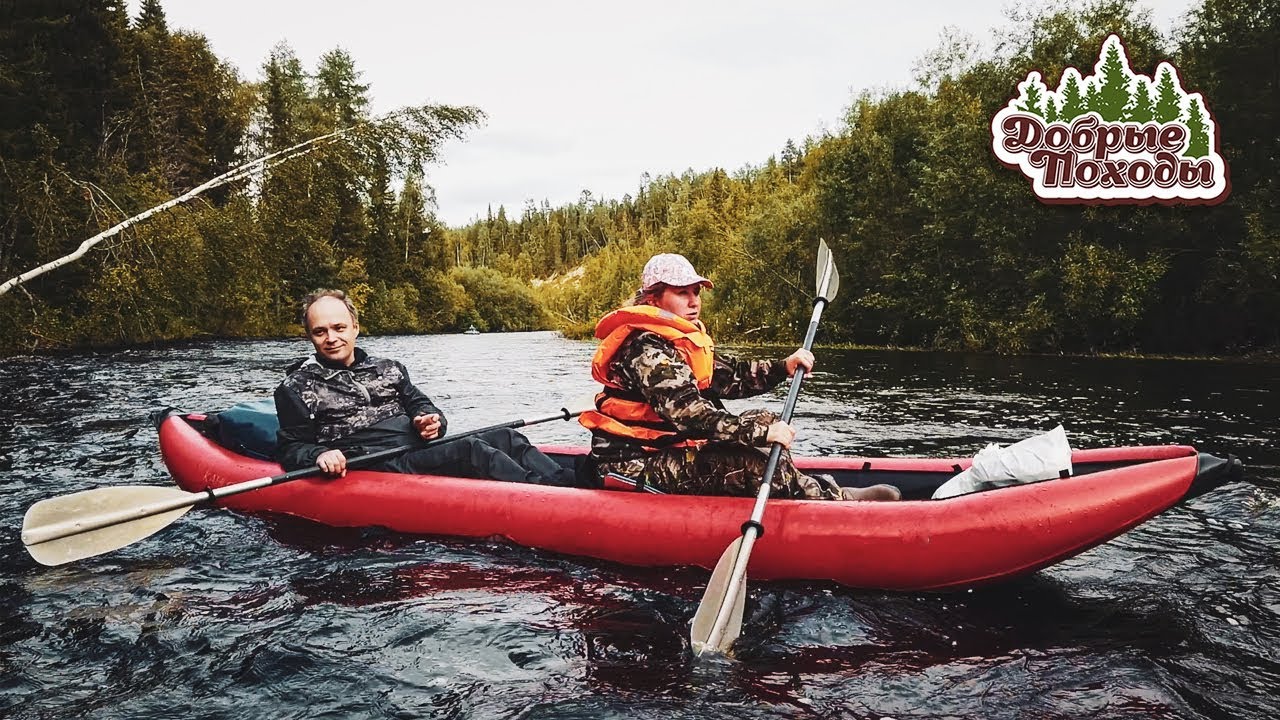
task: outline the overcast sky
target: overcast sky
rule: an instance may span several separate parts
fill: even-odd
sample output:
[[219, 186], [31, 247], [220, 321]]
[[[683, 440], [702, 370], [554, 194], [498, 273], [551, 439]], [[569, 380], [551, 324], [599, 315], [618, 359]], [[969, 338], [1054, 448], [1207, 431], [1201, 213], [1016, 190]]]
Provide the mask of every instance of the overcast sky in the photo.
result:
[[[993, 28], [1004, 26], [1007, 0], [898, 0], [885, 2], [710, 0], [456, 2], [365, 0], [161, 0], [171, 26], [205, 34], [217, 54], [237, 67], [244, 79], [257, 81], [272, 45], [287, 41], [309, 72], [323, 53], [340, 46], [349, 53], [370, 86], [374, 112], [430, 102], [479, 106], [489, 117], [485, 125], [444, 150], [444, 164], [429, 167], [428, 180], [437, 190], [439, 218], [458, 226], [505, 204], [509, 216], [518, 217], [528, 199], [559, 205], [576, 201], [585, 188], [601, 199], [634, 194], [645, 171], [653, 175], [721, 167], [730, 171], [763, 162], [787, 142], [839, 127], [842, 114], [860, 91], [910, 87], [916, 60], [937, 45], [943, 28], [951, 25], [986, 42]], [[1140, 0], [1167, 34], [1191, 4], [1191, 0]], [[130, 0], [134, 17], [141, 0]]]

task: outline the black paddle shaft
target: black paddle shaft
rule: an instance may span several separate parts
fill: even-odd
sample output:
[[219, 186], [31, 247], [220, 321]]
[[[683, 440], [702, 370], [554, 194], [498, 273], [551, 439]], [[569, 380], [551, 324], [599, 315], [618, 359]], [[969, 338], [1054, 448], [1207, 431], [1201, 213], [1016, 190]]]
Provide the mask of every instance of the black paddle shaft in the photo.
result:
[[[801, 365], [796, 370], [784, 404], [783, 412], [781, 418], [783, 422], [790, 422], [798, 401], [800, 387], [806, 372]], [[815, 302], [814, 311], [801, 347], [806, 350], [811, 350], [816, 334], [817, 329], [822, 312], [828, 302], [827, 298], [819, 297]]]
[[[806, 371], [803, 366], [797, 366], [785, 401], [781, 418], [782, 422], [789, 423], [796, 407], [801, 386]], [[828, 302], [827, 298], [819, 296], [815, 302], [813, 312], [802, 346], [806, 350], [811, 350], [816, 334], [817, 329], [822, 312]], [[770, 483], [777, 469], [783, 447], [781, 443], [776, 442], [772, 445], [762, 480], [765, 483]]]
[[[514, 429], [559, 419], [567, 421], [581, 413], [562, 408], [559, 413], [537, 418], [515, 420], [436, 439], [420, 444], [405, 445], [355, 457], [348, 460], [348, 468], [355, 469], [370, 466], [380, 461], [396, 457], [411, 450], [428, 448], [448, 443], [463, 438], [502, 429]], [[319, 466], [311, 466], [272, 477], [270, 486], [309, 476], [320, 472]]]

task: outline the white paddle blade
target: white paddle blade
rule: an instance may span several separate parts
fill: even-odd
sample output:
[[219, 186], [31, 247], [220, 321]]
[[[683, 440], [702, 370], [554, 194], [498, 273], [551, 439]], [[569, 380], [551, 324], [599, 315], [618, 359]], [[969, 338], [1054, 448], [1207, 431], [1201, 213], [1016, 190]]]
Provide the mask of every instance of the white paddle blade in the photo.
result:
[[836, 297], [839, 287], [839, 277], [837, 268], [832, 254], [824, 239], [820, 239], [816, 269], [816, 296], [825, 298], [829, 302]]
[[[41, 564], [55, 566], [113, 551], [149, 536], [169, 525], [188, 511], [195, 504], [206, 497], [202, 494], [189, 493], [176, 488], [153, 486], [122, 486], [93, 489], [40, 501], [31, 506], [24, 518], [22, 533], [24, 545], [33, 558]], [[111, 522], [104, 527], [95, 527], [105, 522]], [[47, 541], [46, 537], [64, 535]]]
[[726, 548], [714, 569], [691, 626], [691, 644], [695, 654], [701, 656], [705, 650], [725, 654], [741, 633], [746, 592], [746, 578], [745, 573], [737, 585], [732, 613], [719, 641], [714, 648], [708, 644], [717, 617], [727, 595], [734, 566], [742, 544], [740, 537]]

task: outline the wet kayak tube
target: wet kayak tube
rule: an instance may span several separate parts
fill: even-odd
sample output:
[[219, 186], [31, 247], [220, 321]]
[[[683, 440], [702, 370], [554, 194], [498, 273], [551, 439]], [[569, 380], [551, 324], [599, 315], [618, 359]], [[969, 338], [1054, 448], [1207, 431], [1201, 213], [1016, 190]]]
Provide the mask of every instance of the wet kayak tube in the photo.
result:
[[[866, 458], [850, 457], [796, 458], [801, 470], [831, 474], [844, 486], [892, 483], [904, 492], [901, 502], [850, 502], [771, 500], [764, 515], [765, 533], [756, 544], [748, 574], [756, 580], [830, 580], [851, 587], [902, 590], [938, 590], [968, 587], [1027, 574], [1081, 553], [1132, 528], [1184, 500], [1241, 477], [1240, 462], [1201, 453], [1186, 445], [1075, 450], [1071, 456], [1075, 476], [930, 501], [932, 491], [971, 462], [967, 459]], [[382, 527], [405, 533], [491, 539], [499, 536], [522, 546], [638, 566], [713, 566], [750, 513], [754, 499], [671, 495], [609, 489], [574, 489], [430, 475], [404, 475], [356, 470], [339, 479], [307, 478], [226, 498], [218, 505], [248, 513], [279, 513], [337, 527]], [[197, 492], [283, 472], [277, 464], [236, 454], [200, 433], [200, 416], [171, 415], [159, 422], [160, 450], [165, 463], [181, 488]], [[585, 452], [583, 448], [543, 447], [559, 461], [571, 467]]]

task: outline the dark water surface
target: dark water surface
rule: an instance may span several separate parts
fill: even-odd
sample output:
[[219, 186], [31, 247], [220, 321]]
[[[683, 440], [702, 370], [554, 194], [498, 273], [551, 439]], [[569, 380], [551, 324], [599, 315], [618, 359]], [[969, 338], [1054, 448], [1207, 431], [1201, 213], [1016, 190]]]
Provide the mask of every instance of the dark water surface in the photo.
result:
[[[7, 360], [0, 368], [0, 652], [0, 716], [16, 718], [364, 718], [1274, 718], [1280, 716], [1280, 452], [1275, 448], [1280, 378], [1276, 365], [1112, 359], [974, 357], [938, 354], [819, 350], [820, 371], [806, 387], [797, 412], [800, 454], [971, 455], [987, 442], [1016, 440], [1063, 422], [1074, 446], [1181, 443], [1245, 459], [1248, 482], [1227, 485], [1077, 558], [1018, 581], [951, 595], [862, 592], [824, 583], [753, 584], [738, 660], [694, 661], [687, 645], [687, 627], [706, 581], [706, 571], [635, 569], [488, 542], [412, 537], [197, 509], [159, 534], [114, 553], [54, 569], [35, 565], [19, 542], [22, 514], [37, 500], [94, 486], [168, 483], [146, 413], [159, 406], [212, 410], [271, 393], [286, 363], [310, 350], [299, 342], [209, 342], [178, 348]], [[553, 412], [593, 391], [586, 369], [593, 346], [544, 333], [501, 335], [366, 338], [367, 350], [401, 359], [459, 430]], [[528, 429], [538, 442], [585, 443], [577, 425], [559, 422]], [[781, 392], [764, 400], [780, 409]]]

